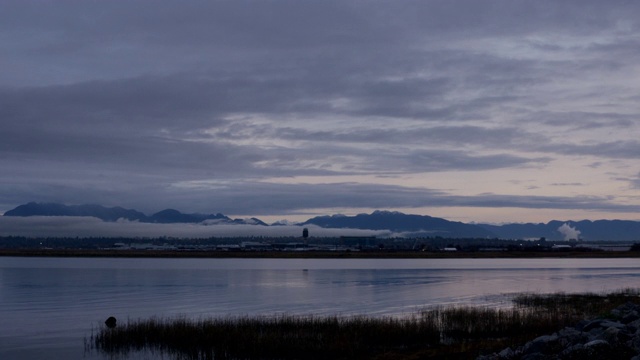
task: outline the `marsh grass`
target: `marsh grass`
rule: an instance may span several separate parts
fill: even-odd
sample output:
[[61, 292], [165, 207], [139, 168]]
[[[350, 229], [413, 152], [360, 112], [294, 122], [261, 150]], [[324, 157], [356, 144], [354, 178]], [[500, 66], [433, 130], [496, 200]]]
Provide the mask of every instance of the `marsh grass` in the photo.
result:
[[563, 293], [545, 294], [525, 293], [514, 296], [513, 302], [517, 306], [537, 310], [551, 311], [566, 314], [571, 314], [575, 316], [590, 317], [607, 315], [613, 309], [628, 302], [636, 302], [640, 301], [640, 289], [623, 289], [612, 292], [606, 293], [579, 293], [573, 294]]
[[324, 317], [282, 315], [273, 317], [235, 317], [204, 319], [193, 321], [185, 319], [153, 319], [133, 321], [114, 329], [103, 329], [94, 338], [96, 347], [107, 352], [122, 353], [131, 350], [139, 350], [147, 347], [179, 354], [192, 359], [225, 359], [248, 358], [252, 359], [339, 358], [363, 358], [391, 350], [408, 349], [422, 346], [427, 342], [437, 343], [440, 335], [434, 324], [426, 321], [421, 317], [413, 316], [407, 319], [361, 317], [340, 317], [336, 316]]
[[129, 351], [146, 350], [171, 354], [178, 359], [419, 359], [473, 359], [481, 352], [492, 352], [508, 346], [515, 346], [538, 336], [553, 332], [587, 318], [609, 313], [613, 308], [630, 301], [639, 301], [639, 290], [624, 290], [607, 294], [522, 294], [515, 296], [513, 308], [495, 309], [477, 307], [443, 307], [422, 311], [407, 317], [331, 316], [248, 316], [213, 318], [194, 320], [183, 318], [168, 319], [156, 318], [130, 321], [113, 329], [102, 328], [90, 338], [96, 349], [115, 355], [126, 355]]

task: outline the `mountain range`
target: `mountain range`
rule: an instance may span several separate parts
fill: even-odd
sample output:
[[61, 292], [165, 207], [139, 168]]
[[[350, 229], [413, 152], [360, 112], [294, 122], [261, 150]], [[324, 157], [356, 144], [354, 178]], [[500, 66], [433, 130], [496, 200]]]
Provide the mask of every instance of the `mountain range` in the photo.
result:
[[440, 218], [420, 215], [409, 215], [398, 212], [384, 211], [375, 211], [370, 214], [359, 214], [355, 216], [350, 216], [338, 215], [313, 217], [300, 225], [309, 225], [311, 224], [327, 228], [350, 228], [380, 230], [389, 230], [396, 233], [402, 233], [406, 236], [419, 237], [433, 237], [437, 236], [455, 238], [477, 238], [496, 237], [492, 232], [481, 227], [474, 225], [451, 221]]
[[[640, 241], [640, 221], [614, 220], [551, 221], [547, 223], [516, 223], [500, 225], [482, 224], [469, 224], [423, 215], [414, 215], [397, 212], [377, 210], [370, 214], [359, 214], [354, 216], [336, 215], [314, 217], [302, 223], [292, 224], [301, 226], [312, 225], [327, 228], [340, 228], [382, 230], [388, 230], [399, 235], [409, 237], [478, 238], [529, 239], [565, 240], [580, 239], [591, 241], [609, 240], [614, 241]], [[4, 216], [17, 216], [21, 217], [34, 216], [86, 216], [98, 218], [107, 222], [114, 222], [120, 220], [165, 224], [183, 223], [228, 224], [244, 224], [265, 226], [269, 225], [257, 218], [233, 219], [220, 213], [213, 214], [183, 213], [174, 209], [166, 209], [148, 216], [136, 210], [119, 207], [106, 207], [99, 205], [68, 205], [53, 203], [40, 203], [30, 202], [5, 212]], [[284, 225], [281, 223], [275, 223], [271, 226]]]
[[67, 205], [55, 203], [40, 203], [30, 202], [5, 212], [4, 216], [18, 216], [22, 217], [35, 216], [75, 216], [94, 217], [109, 222], [121, 220], [135, 221], [147, 223], [159, 223], [163, 224], [180, 223], [194, 223], [241, 224], [261, 225], [266, 226], [267, 224], [256, 218], [244, 219], [232, 219], [220, 213], [214, 214], [197, 214], [199, 213], [186, 214], [174, 209], [166, 209], [148, 216], [141, 212], [130, 209], [125, 209], [121, 207], [106, 207], [99, 205]]

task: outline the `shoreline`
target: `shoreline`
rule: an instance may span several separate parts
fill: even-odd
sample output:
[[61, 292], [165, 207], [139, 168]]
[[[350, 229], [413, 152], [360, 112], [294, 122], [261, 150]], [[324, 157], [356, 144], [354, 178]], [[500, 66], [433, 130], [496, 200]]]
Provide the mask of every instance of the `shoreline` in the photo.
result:
[[604, 251], [590, 252], [568, 251], [550, 251], [540, 252], [518, 251], [483, 252], [427, 252], [405, 251], [187, 251], [165, 250], [122, 250], [100, 249], [93, 250], [83, 249], [0, 249], [0, 257], [112, 257], [121, 258], [276, 258], [289, 259], [293, 258], [312, 259], [426, 259], [503, 258], [634, 258], [640, 258], [640, 252], [624, 251]]

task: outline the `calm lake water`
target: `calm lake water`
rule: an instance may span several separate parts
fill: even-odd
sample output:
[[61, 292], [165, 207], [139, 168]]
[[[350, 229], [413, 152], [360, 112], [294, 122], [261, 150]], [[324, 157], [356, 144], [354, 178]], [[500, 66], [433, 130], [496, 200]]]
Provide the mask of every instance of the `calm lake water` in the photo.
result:
[[85, 353], [84, 341], [111, 315], [121, 321], [154, 316], [165, 317], [185, 316], [191, 318], [251, 314], [333, 314], [404, 315], [429, 306], [452, 304], [467, 304], [493, 306], [509, 306], [510, 294], [521, 292], [598, 292], [631, 287], [640, 288], [640, 261], [636, 259], [136, 259], [110, 258], [34, 258], [0, 257], [0, 359], [107, 359], [96, 352]]

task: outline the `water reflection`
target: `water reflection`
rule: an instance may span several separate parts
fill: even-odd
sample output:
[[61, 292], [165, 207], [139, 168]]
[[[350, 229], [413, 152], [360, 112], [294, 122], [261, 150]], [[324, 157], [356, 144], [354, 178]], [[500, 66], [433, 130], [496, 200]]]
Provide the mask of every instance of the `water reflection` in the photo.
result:
[[[509, 295], [518, 292], [573, 292], [614, 290], [624, 287], [640, 287], [640, 269], [636, 259], [416, 259], [407, 260], [387, 259], [285, 259], [81, 259], [45, 258], [0, 258], [0, 316], [7, 325], [0, 328], [0, 359], [27, 359], [46, 358], [47, 354], [67, 354], [81, 350], [83, 338], [95, 327], [100, 326], [109, 315], [119, 319], [181, 316], [196, 317], [247, 314], [343, 314], [404, 315], [425, 307], [447, 304], [470, 304], [496, 306], [508, 304]], [[47, 358], [75, 358], [79, 356], [51, 356]], [[56, 350], [48, 353], [42, 349]]]

